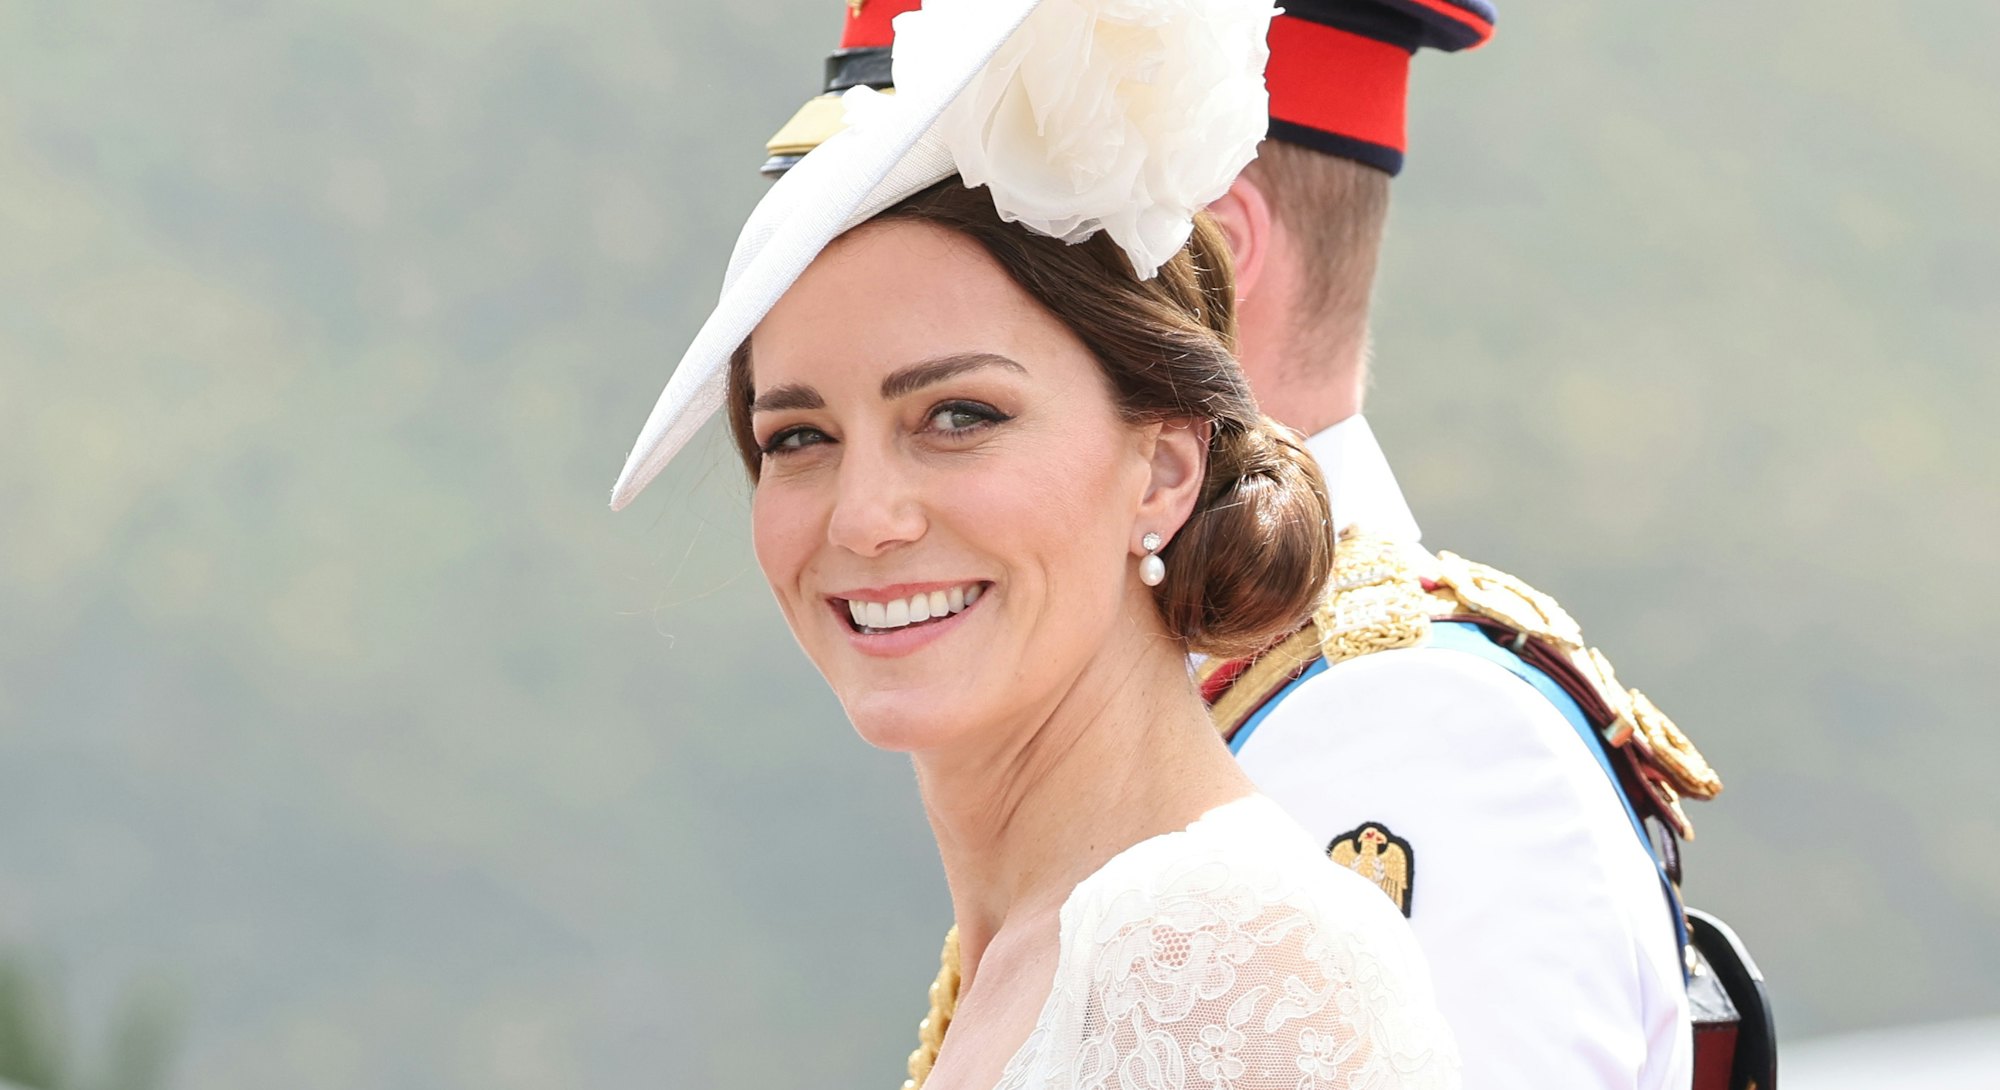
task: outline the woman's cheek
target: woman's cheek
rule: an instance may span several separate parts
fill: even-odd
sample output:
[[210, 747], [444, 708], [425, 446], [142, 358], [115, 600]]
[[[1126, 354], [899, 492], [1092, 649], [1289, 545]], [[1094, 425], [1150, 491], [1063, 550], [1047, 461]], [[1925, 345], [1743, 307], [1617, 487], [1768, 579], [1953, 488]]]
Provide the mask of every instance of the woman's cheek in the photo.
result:
[[757, 486], [752, 503], [753, 548], [761, 570], [788, 613], [794, 609], [794, 597], [800, 593], [799, 581], [812, 555], [813, 531], [799, 496], [784, 487], [783, 482], [767, 480]]

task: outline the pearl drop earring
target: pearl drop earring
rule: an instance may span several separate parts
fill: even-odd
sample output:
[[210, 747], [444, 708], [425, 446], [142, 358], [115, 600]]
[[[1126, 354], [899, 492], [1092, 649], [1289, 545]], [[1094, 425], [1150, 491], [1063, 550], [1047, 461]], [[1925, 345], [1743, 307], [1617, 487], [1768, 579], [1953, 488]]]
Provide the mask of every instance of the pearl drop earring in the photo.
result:
[[1164, 581], [1166, 573], [1165, 565], [1158, 552], [1162, 545], [1162, 538], [1157, 532], [1149, 532], [1142, 538], [1142, 547], [1147, 550], [1147, 555], [1142, 558], [1139, 565], [1139, 573], [1142, 583], [1150, 587], [1156, 587]]

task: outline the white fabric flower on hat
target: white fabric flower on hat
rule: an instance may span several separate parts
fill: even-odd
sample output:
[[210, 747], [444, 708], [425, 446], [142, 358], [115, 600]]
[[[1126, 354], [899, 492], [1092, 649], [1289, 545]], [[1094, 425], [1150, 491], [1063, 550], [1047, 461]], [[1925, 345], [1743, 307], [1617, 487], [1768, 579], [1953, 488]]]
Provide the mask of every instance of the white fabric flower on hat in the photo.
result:
[[[1124, 249], [1139, 277], [1148, 278], [1187, 241], [1195, 213], [1222, 194], [1254, 154], [1267, 129], [1266, 37], [1275, 10], [1267, 0], [1044, 0], [938, 119], [931, 132], [947, 146], [967, 186], [988, 186], [1001, 217], [1074, 244], [1103, 229]], [[956, 54], [947, 44], [991, 20], [989, 0], [928, 0], [922, 9], [898, 16], [892, 66], [899, 98], [965, 79], [964, 73], [941, 61]], [[882, 103], [857, 101], [851, 113], [862, 116]]]

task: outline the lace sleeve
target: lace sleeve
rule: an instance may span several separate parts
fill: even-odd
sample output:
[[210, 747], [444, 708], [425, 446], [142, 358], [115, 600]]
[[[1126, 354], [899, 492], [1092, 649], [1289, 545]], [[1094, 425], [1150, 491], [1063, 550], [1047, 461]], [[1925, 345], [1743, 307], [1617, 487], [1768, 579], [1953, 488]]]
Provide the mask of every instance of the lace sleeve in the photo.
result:
[[1459, 1086], [1456, 1053], [1432, 997], [1426, 969], [1404, 922], [1379, 892], [1329, 867], [1263, 869], [1214, 858], [1186, 860], [1159, 872], [1149, 888], [1114, 890], [1066, 922], [1064, 959], [1042, 1022], [1001, 1081], [1000, 1090], [1450, 1090]]

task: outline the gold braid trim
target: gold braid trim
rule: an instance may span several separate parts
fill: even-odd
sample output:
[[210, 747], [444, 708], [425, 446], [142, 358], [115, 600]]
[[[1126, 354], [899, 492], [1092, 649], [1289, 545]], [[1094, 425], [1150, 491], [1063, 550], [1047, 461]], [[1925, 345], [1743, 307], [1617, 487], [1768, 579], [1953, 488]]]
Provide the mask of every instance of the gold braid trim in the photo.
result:
[[929, 991], [930, 1012], [918, 1025], [920, 1045], [910, 1055], [907, 1062], [908, 1077], [902, 1090], [918, 1090], [926, 1080], [937, 1059], [945, 1033], [955, 1012], [960, 983], [959, 935], [954, 925], [946, 934], [940, 957], [940, 971]]
[[1446, 612], [1441, 601], [1427, 591], [1418, 564], [1429, 560], [1421, 551], [1351, 526], [1340, 535], [1326, 597], [1313, 619], [1324, 657], [1333, 664], [1381, 651], [1416, 646], [1429, 637], [1431, 618]]

